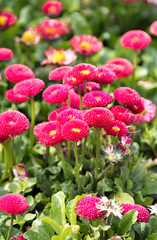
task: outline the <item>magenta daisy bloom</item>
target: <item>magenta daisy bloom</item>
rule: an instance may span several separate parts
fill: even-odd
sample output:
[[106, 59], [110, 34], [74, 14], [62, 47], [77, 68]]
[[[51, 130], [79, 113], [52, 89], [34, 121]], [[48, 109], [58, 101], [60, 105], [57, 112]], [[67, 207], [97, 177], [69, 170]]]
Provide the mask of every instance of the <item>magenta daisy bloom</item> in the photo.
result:
[[121, 104], [128, 105], [126, 106], [131, 106], [131, 107], [135, 105], [137, 105], [141, 103], [141, 98], [139, 94], [135, 90], [128, 87], [121, 87], [117, 88], [114, 92], [114, 96], [117, 101]]
[[121, 73], [123, 71], [121, 67], [115, 64], [111, 64], [113, 63], [109, 64], [106, 64], [101, 66], [101, 67], [105, 67], [109, 69], [115, 73], [117, 75]]
[[97, 69], [94, 65], [83, 63], [82, 63], [75, 65], [73, 68], [71, 74], [72, 72], [73, 77], [77, 79], [81, 79], [83, 81], [91, 81], [96, 78], [97, 74]]
[[34, 78], [35, 76], [32, 70], [28, 67], [24, 65], [20, 64], [13, 64], [9, 66], [5, 69], [4, 73], [5, 77], [9, 80], [7, 81], [14, 82], [20, 82], [24, 80]]
[[83, 99], [83, 104], [87, 107], [104, 107], [111, 103], [113, 100], [112, 96], [107, 93], [106, 93], [103, 91], [94, 91], [90, 92], [86, 94], [85, 95]]
[[121, 122], [117, 120], [113, 125], [106, 129], [106, 134], [109, 135], [121, 137], [127, 135], [128, 131], [128, 130], [125, 124], [123, 123], [125, 122]]
[[141, 30], [132, 30], [127, 32], [121, 37], [120, 42], [120, 44], [124, 47], [132, 49], [139, 50], [143, 49], [149, 46], [151, 42], [151, 37], [145, 32]]
[[23, 164], [19, 164], [15, 166], [14, 169], [15, 171], [12, 172], [14, 172], [17, 171], [16, 172], [19, 178], [20, 177], [27, 178], [28, 177], [28, 173], [26, 168], [25, 168]]
[[104, 128], [105, 130], [107, 129], [114, 124], [115, 120], [113, 113], [108, 109], [99, 107], [95, 108], [88, 110], [85, 112], [83, 118], [84, 116], [84, 121], [90, 126], [94, 127], [95, 128]]
[[26, 96], [33, 97], [37, 95], [45, 86], [44, 80], [43, 82], [42, 80], [35, 78], [31, 79], [25, 80], [21, 82], [16, 84], [14, 87], [14, 92], [18, 94], [21, 94]]
[[122, 71], [117, 75], [115, 79], [120, 79], [124, 77], [128, 77], [128, 76], [132, 75], [133, 71], [133, 67], [132, 63], [128, 60], [124, 58], [117, 58], [109, 60], [106, 64], [115, 64], [119, 66], [120, 67]]
[[48, 120], [51, 121], [57, 121], [57, 118], [61, 112], [67, 109], [69, 109], [69, 107], [63, 107], [56, 109], [56, 110], [51, 112], [48, 117]]
[[135, 114], [137, 114], [142, 113], [140, 114], [144, 113], [145, 109], [144, 105], [142, 101], [142, 99], [141, 97], [141, 102], [138, 104], [132, 106], [128, 106], [128, 108]]
[[52, 47], [50, 47], [50, 49], [44, 52], [44, 53], [46, 57], [46, 59], [42, 61], [41, 65], [48, 64], [66, 65], [68, 65], [75, 61], [77, 59], [77, 55], [76, 54], [73, 50], [69, 49], [65, 50], [59, 49], [60, 50], [55, 49]]
[[8, 100], [12, 102], [22, 103], [28, 101], [29, 99], [27, 96], [20, 94], [15, 93], [14, 90], [15, 89], [10, 89], [6, 91], [6, 95], [5, 95]]
[[47, 102], [55, 105], [61, 103], [67, 99], [68, 95], [68, 87], [64, 85], [60, 84], [54, 84], [56, 85], [52, 85], [45, 89], [42, 96], [43, 96], [44, 100]]
[[89, 56], [94, 54], [100, 51], [103, 47], [102, 41], [101, 43], [95, 36], [88, 35], [84, 34], [86, 35], [77, 35], [73, 37], [70, 41], [70, 43], [74, 49], [76, 51], [84, 55], [88, 55]]
[[76, 109], [68, 108], [70, 109], [67, 109], [61, 112], [60, 113], [57, 118], [57, 121], [62, 125], [63, 125], [68, 122], [74, 119], [79, 119], [83, 120], [82, 112]]
[[77, 78], [73, 76], [72, 71], [73, 70], [69, 71], [64, 75], [63, 80], [63, 84], [66, 85], [73, 87], [76, 86], [80, 85], [83, 81], [82, 78], [77, 77]]
[[59, 81], [63, 80], [63, 78], [68, 71], [69, 73], [72, 69], [72, 67], [68, 66], [64, 66], [56, 68], [50, 72], [49, 76], [49, 80], [52, 80]]
[[20, 194], [14, 193], [10, 193], [5, 195], [0, 198], [0, 209], [1, 211], [9, 214], [12, 215], [16, 216], [16, 215], [20, 214], [20, 215], [24, 213], [28, 210], [29, 207], [28, 202], [26, 198]]
[[45, 5], [42, 5], [41, 9], [43, 13], [50, 17], [54, 17], [52, 16], [57, 17], [59, 14], [60, 16], [60, 14], [63, 10], [62, 2], [58, 1], [47, 1], [43, 4]]
[[7, 11], [0, 9], [0, 30], [4, 30], [14, 25], [15, 25], [15, 24], [17, 21], [18, 20], [16, 15], [8, 11]]
[[150, 215], [147, 209], [143, 206], [136, 204], [121, 204], [122, 209], [123, 207], [123, 211], [122, 213], [123, 215], [127, 212], [134, 209], [138, 211], [137, 220], [138, 224], [140, 222], [145, 222], [147, 223], [150, 217]]
[[111, 84], [114, 80], [114, 79], [116, 76], [116, 74], [110, 69], [104, 66], [99, 67], [97, 69], [98, 71], [97, 76], [95, 80], [97, 83], [102, 84]]
[[101, 203], [100, 202], [101, 199], [95, 196], [87, 196], [83, 198], [79, 201], [78, 202], [76, 206], [76, 208], [75, 210], [77, 215], [85, 219], [90, 221], [93, 220], [93, 221], [102, 219], [103, 218], [105, 214], [104, 212], [99, 210], [96, 206], [96, 205]]
[[157, 37], [157, 21], [154, 21], [151, 25], [149, 29], [149, 32], [153, 35]]
[[90, 134], [89, 133], [90, 129], [89, 128], [87, 124], [87, 123], [82, 120], [78, 119], [74, 119], [70, 121], [65, 123], [62, 127], [62, 135], [65, 140], [75, 142], [84, 140], [82, 139], [86, 137]]
[[[88, 93], [92, 91], [96, 91], [100, 90], [100, 84], [93, 82], [86, 82], [85, 85], [87, 94]], [[81, 93], [81, 94], [83, 97], [85, 93], [84, 90], [84, 84], [83, 83], [79, 85]], [[78, 94], [78, 89], [76, 86], [74, 89], [77, 94]]]
[[[80, 98], [79, 94], [78, 94], [73, 90], [75, 89], [70, 89], [68, 95], [70, 102], [70, 107], [76, 109], [80, 109]], [[63, 107], [67, 106], [67, 101], [63, 101], [62, 104]]]
[[12, 238], [11, 240], [27, 240], [27, 239], [23, 237], [23, 233], [22, 235], [18, 236]]
[[110, 110], [113, 114], [115, 118], [115, 120], [117, 120], [123, 122], [127, 125], [131, 125], [133, 123], [134, 119], [134, 114], [128, 109], [124, 107], [120, 106], [114, 106], [110, 108]]
[[13, 58], [13, 53], [11, 49], [7, 48], [0, 48], [0, 61], [8, 60], [9, 59]]
[[38, 138], [38, 137], [40, 134], [41, 129], [49, 122], [43, 122], [38, 124], [34, 127], [33, 131], [35, 136]]
[[21, 38], [16, 38], [15, 41], [21, 43], [22, 43], [27, 46], [35, 45], [39, 44], [41, 37], [39, 33], [31, 26], [23, 33]]

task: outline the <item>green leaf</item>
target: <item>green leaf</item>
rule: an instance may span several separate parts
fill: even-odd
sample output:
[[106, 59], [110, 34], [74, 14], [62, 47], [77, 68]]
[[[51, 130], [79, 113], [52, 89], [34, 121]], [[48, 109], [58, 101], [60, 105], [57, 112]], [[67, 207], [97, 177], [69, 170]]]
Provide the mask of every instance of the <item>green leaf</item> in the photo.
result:
[[59, 191], [59, 192], [53, 195], [51, 201], [51, 218], [60, 225], [62, 226], [66, 223], [65, 214], [65, 194], [61, 191]]
[[145, 68], [141, 66], [138, 66], [135, 71], [135, 79], [138, 80], [143, 78], [147, 76], [148, 74], [148, 70]]
[[157, 233], [154, 233], [145, 240], [157, 240]]
[[62, 228], [56, 221], [49, 217], [44, 217], [40, 220], [47, 223], [54, 229], [54, 231], [59, 235], [60, 235], [62, 231]]
[[151, 216], [148, 222], [150, 227], [150, 234], [153, 233], [157, 233], [157, 217], [155, 216]]
[[138, 213], [138, 211], [134, 210], [132, 210], [124, 214], [123, 219], [120, 221], [119, 226], [119, 231], [120, 235], [128, 234], [126, 233], [131, 229], [132, 225], [136, 222]]
[[87, 22], [86, 18], [82, 16], [79, 12], [76, 12], [72, 13], [69, 17], [73, 25], [73, 29], [74, 35], [89, 34], [91, 34], [92, 33], [91, 28], [89, 24], [89, 22]]
[[133, 198], [127, 193], [121, 192], [117, 192], [117, 193], [110, 195], [110, 197], [108, 198], [115, 199], [115, 201], [119, 202], [119, 204], [125, 203], [129, 203], [134, 204], [135, 203]]
[[72, 225], [76, 225], [76, 221], [77, 217], [75, 210], [77, 202], [83, 198], [83, 196], [78, 196], [80, 195], [76, 196], [73, 200], [69, 201], [66, 207], [66, 215], [68, 219]]
[[153, 194], [157, 194], [157, 186], [156, 188], [157, 184], [157, 180], [147, 180], [145, 185], [142, 190], [142, 195], [144, 196]]
[[58, 236], [54, 236], [53, 235], [52, 240], [64, 240], [62, 237]]
[[1, 197], [6, 194], [9, 192], [5, 190], [1, 187], [0, 188], [0, 197]]
[[19, 184], [20, 183], [10, 183], [9, 186], [10, 191], [13, 193], [20, 193], [21, 192], [21, 188]]
[[141, 191], [139, 191], [138, 190], [137, 195], [135, 199], [136, 204], [144, 205], [145, 206], [149, 206], [151, 203], [152, 205], [153, 199], [150, 197], [143, 198]]

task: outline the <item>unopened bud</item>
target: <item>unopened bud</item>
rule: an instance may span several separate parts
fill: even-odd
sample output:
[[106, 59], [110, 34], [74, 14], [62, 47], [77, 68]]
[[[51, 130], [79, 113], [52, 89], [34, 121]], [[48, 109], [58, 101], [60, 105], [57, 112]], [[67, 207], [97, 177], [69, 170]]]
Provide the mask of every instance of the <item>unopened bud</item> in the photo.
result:
[[75, 234], [79, 232], [80, 228], [80, 226], [78, 225], [73, 225], [72, 229], [72, 233]]
[[121, 240], [123, 239], [119, 236], [112, 236], [112, 237], [107, 240]]
[[64, 230], [70, 226], [67, 222], [63, 227], [63, 231]]

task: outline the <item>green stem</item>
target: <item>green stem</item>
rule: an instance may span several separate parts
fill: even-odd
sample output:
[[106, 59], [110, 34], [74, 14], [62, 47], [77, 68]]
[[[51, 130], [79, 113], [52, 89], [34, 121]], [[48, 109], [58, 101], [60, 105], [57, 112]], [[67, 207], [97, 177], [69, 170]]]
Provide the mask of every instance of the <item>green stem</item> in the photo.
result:
[[9, 240], [10, 238], [11, 232], [13, 225], [14, 217], [15, 216], [11, 215], [11, 219], [8, 233], [7, 238], [6, 240]]
[[84, 88], [84, 96], [87, 92], [86, 83], [86, 81], [83, 82]]
[[71, 107], [70, 102], [70, 98], [68, 94], [67, 102], [67, 106], [70, 107]]
[[87, 137], [85, 137], [82, 142], [81, 156], [81, 162], [82, 164], [84, 159], [86, 148]]
[[31, 153], [33, 148], [34, 138], [33, 130], [35, 123], [35, 105], [34, 98], [32, 97], [30, 97], [31, 105], [31, 112], [32, 110], [31, 120], [30, 135], [30, 151]]
[[67, 176], [65, 161], [64, 154], [62, 149], [61, 144], [58, 144], [58, 146], [60, 153], [62, 165], [63, 170], [64, 174], [65, 181], [68, 177]]
[[98, 173], [98, 163], [100, 156], [100, 129], [98, 128], [96, 128], [96, 151], [95, 166], [95, 178], [94, 176], [95, 182], [94, 180], [95, 184], [95, 188], [96, 188]]
[[81, 91], [79, 84], [78, 86], [78, 92], [80, 96], [80, 110], [83, 110], [83, 105]]
[[108, 225], [111, 225], [112, 221], [113, 214], [111, 213], [108, 217], [108, 222], [107, 220]]
[[133, 61], [134, 73], [135, 71], [137, 66], [138, 60], [138, 54], [137, 50], [134, 50], [134, 57]]
[[67, 159], [70, 164], [71, 154], [71, 142], [69, 141], [67, 141], [68, 153]]
[[123, 161], [125, 161], [124, 164], [124, 175], [123, 180], [124, 190], [125, 188], [127, 177], [127, 171], [128, 165], [129, 157], [125, 160]]
[[109, 85], [108, 83], [106, 92], [109, 93], [110, 93], [110, 83]]
[[81, 186], [81, 183], [79, 173], [79, 162], [78, 157], [77, 146], [77, 142], [74, 142], [74, 151], [76, 166], [76, 174], [78, 185], [79, 193], [81, 193], [81, 188], [82, 190]]
[[45, 160], [44, 165], [45, 167], [48, 166], [50, 153], [50, 146], [47, 146], [46, 149]]

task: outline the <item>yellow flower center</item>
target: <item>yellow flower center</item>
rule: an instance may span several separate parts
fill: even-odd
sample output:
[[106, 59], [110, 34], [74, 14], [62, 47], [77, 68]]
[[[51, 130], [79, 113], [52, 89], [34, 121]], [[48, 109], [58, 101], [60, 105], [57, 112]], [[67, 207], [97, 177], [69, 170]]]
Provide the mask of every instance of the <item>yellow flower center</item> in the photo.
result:
[[98, 75], [100, 78], [103, 73], [104, 72], [102, 72], [101, 71]]
[[7, 20], [8, 19], [4, 16], [0, 16], [0, 26], [4, 26], [6, 24]]
[[82, 41], [79, 45], [79, 48], [82, 49], [82, 48], [88, 50], [91, 48], [91, 44], [90, 43], [86, 41]]
[[72, 131], [75, 132], [79, 133], [80, 131], [80, 129], [76, 128], [72, 128]]
[[97, 115], [97, 117], [100, 117], [100, 115]]
[[22, 174], [23, 172], [24, 174], [24, 169], [22, 167], [18, 167], [17, 170], [17, 172]]
[[120, 128], [116, 127], [112, 127], [112, 128], [115, 132], [119, 132], [120, 130]]
[[52, 136], [56, 134], [56, 130], [51, 130], [53, 131], [49, 131], [51, 132], [48, 134]]
[[124, 66], [122, 65], [118, 65], [121, 70], [124, 70]]
[[68, 118], [73, 119], [75, 119], [75, 116], [71, 115], [69, 115]]
[[95, 98], [98, 102], [101, 98], [99, 97], [95, 97]]
[[87, 70], [82, 70], [80, 73], [84, 75], [88, 75], [89, 73], [89, 71]]
[[137, 37], [133, 37], [132, 40], [132, 42], [136, 42], [140, 39]]
[[117, 114], [121, 115], [123, 113], [120, 112]]
[[76, 78], [73, 77], [72, 80], [74, 83], [76, 80]]
[[146, 110], [145, 109], [140, 113], [138, 114], [140, 115], [145, 115], [146, 114]]
[[65, 55], [63, 51], [59, 50], [60, 51], [56, 51], [52, 56], [52, 60], [53, 62], [58, 64], [62, 64], [66, 59]]
[[56, 29], [52, 27], [47, 27], [46, 26], [45, 31], [47, 34], [52, 34], [53, 35], [56, 31]]
[[34, 33], [30, 31], [27, 31], [23, 33], [22, 38], [21, 38], [24, 43], [33, 43], [35, 39], [35, 37]]
[[56, 12], [56, 8], [53, 6], [52, 6], [48, 8], [48, 12], [51, 13], [55, 13]]
[[90, 91], [93, 89], [90, 87], [85, 87]]
[[138, 109], [136, 105], [132, 106], [136, 109]]
[[57, 89], [51, 92], [52, 95], [57, 93], [58, 90]]
[[9, 124], [11, 125], [15, 122], [10, 121]]

